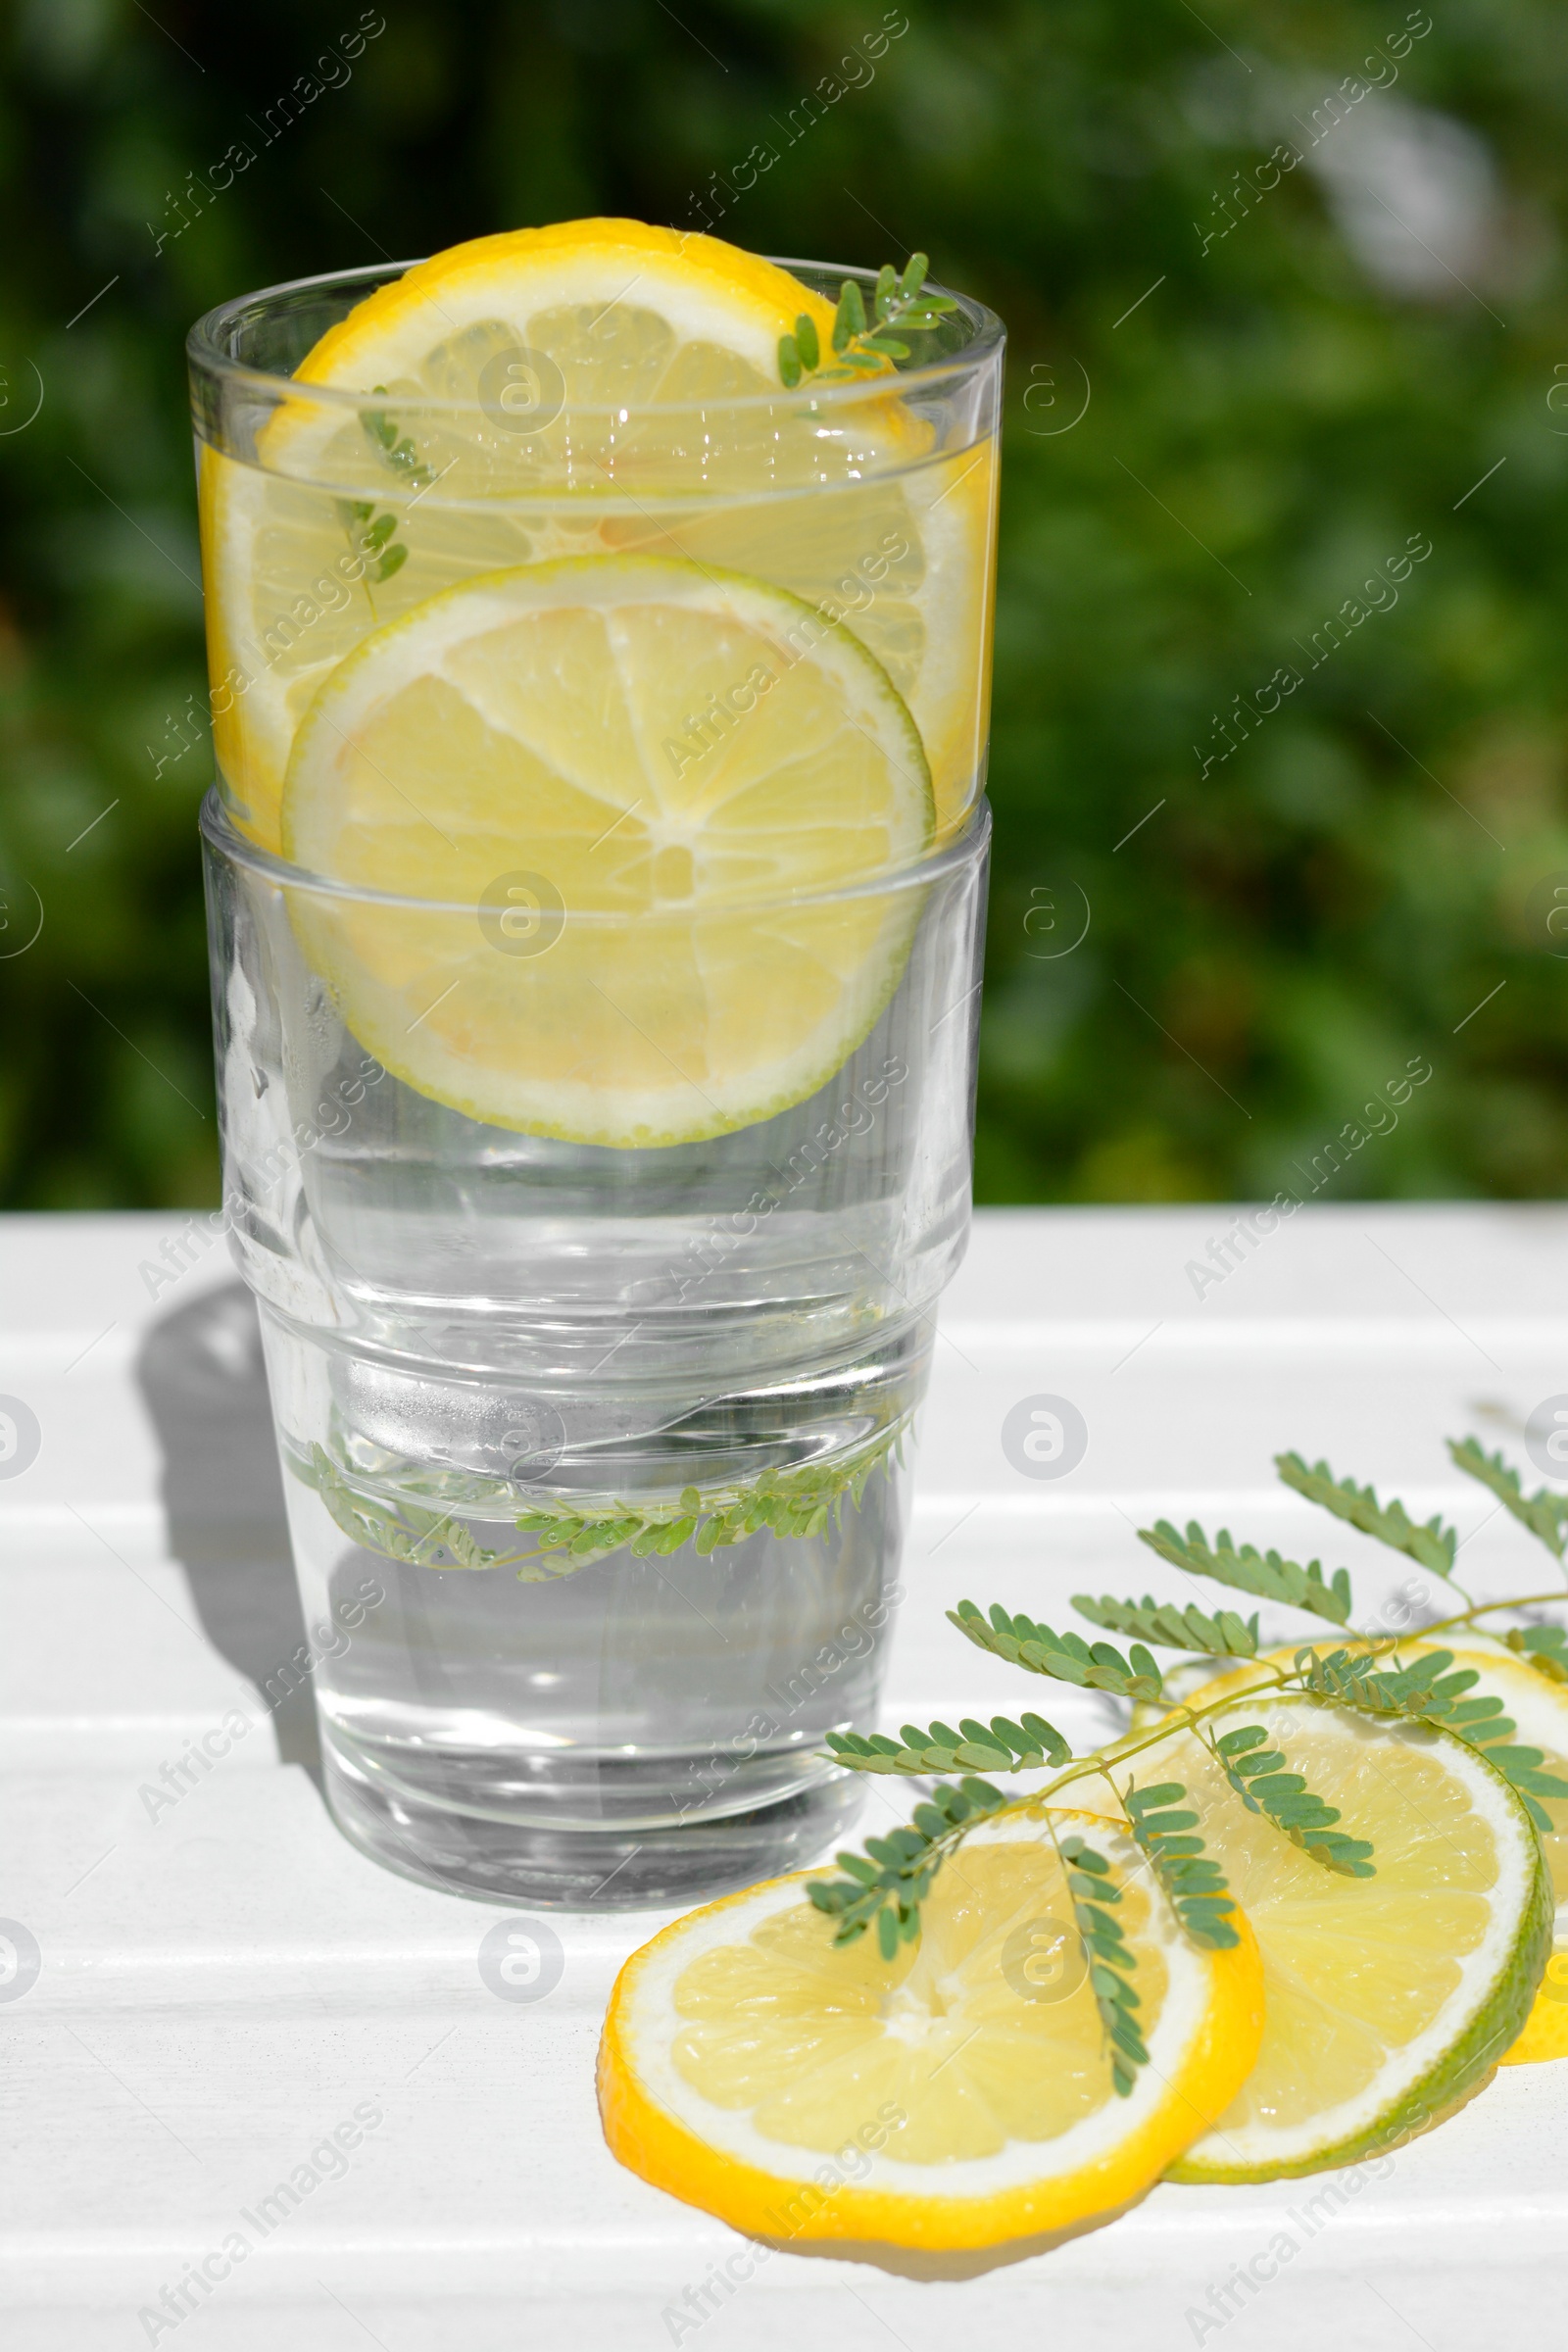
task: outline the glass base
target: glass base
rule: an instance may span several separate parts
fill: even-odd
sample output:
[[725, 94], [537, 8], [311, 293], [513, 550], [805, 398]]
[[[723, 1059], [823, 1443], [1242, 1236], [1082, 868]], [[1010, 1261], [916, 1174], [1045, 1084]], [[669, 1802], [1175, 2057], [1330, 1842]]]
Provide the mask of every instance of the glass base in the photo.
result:
[[380, 1865], [436, 1889], [499, 1903], [582, 1911], [623, 1911], [698, 1903], [808, 1865], [847, 1834], [864, 1803], [865, 1788], [851, 1776], [835, 1776], [753, 1809], [667, 1825], [568, 1829], [526, 1824], [432, 1803], [369, 1771], [323, 1720], [321, 1745], [325, 1792], [334, 1820], [350, 1840]]

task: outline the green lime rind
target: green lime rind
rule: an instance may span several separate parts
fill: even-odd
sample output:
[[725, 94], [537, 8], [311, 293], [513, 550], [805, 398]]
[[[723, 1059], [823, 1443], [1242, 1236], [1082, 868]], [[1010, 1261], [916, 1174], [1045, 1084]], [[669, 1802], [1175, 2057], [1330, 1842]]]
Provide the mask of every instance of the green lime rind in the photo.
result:
[[[1537, 1834], [1515, 1790], [1476, 1750], [1467, 1749], [1504, 1792], [1535, 1854], [1532, 1888], [1489, 2001], [1481, 2005], [1457, 2038], [1402, 2095], [1391, 2112], [1359, 2131], [1305, 2156], [1274, 2163], [1241, 2164], [1196, 2160], [1190, 2151], [1163, 2178], [1177, 2183], [1237, 2185], [1304, 2177], [1362, 2161], [1427, 2132], [1483, 2087], [1525, 2027], [1552, 1951], [1555, 1906], [1550, 1878]], [[1434, 1729], [1432, 1738], [1451, 1741], [1451, 1734]]]

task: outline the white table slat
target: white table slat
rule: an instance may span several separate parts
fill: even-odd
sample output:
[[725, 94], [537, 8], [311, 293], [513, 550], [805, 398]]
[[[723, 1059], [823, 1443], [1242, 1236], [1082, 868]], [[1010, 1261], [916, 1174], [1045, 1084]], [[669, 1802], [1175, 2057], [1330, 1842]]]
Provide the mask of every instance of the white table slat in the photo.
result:
[[[615, 1968], [663, 1918], [555, 1918], [566, 1958], [559, 1987], [536, 2006], [497, 2001], [474, 1963], [497, 1911], [416, 1887], [371, 1866], [332, 1830], [309, 1774], [309, 1708], [270, 1705], [261, 1687], [300, 1639], [274, 1463], [246, 1300], [219, 1248], [152, 1298], [142, 1270], [187, 1224], [175, 1215], [0, 1220], [0, 1390], [29, 1403], [44, 1433], [37, 1461], [0, 1487], [0, 1764], [6, 1777], [0, 1916], [24, 1923], [43, 1954], [36, 1984], [0, 2007], [0, 2296], [7, 2352], [90, 2352], [176, 2339], [220, 2351], [494, 2352], [565, 2336], [583, 2352], [703, 2342], [703, 2352], [767, 2352], [812, 2340], [935, 2352], [959, 2328], [1078, 2345], [1100, 2329], [1125, 2352], [1215, 2341], [1294, 2352], [1330, 2335], [1343, 2352], [1423, 2338], [1437, 2351], [1555, 2314], [1568, 2238], [1568, 2068], [1509, 2069], [1456, 2120], [1379, 2166], [1253, 2190], [1160, 2189], [1117, 2223], [1054, 2250], [926, 2277], [920, 2265], [776, 2252], [738, 2289], [718, 2270], [742, 2241], [617, 2168], [602, 2146], [592, 2095], [597, 2028]], [[1409, 1565], [1332, 1529], [1272, 1481], [1271, 1454], [1292, 1446], [1455, 1518], [1482, 1592], [1534, 1574], [1528, 1539], [1449, 1469], [1440, 1438], [1469, 1427], [1513, 1442], [1535, 1404], [1568, 1386], [1568, 1209], [1354, 1206], [1304, 1210], [1200, 1294], [1190, 1270], [1234, 1221], [1226, 1208], [988, 1212], [943, 1309], [886, 1718], [1016, 1708], [1016, 1678], [956, 1640], [942, 1612], [964, 1594], [1060, 1618], [1072, 1591], [1171, 1589], [1133, 1532], [1155, 1515], [1222, 1520], [1247, 1537], [1351, 1559], [1363, 1604], [1399, 1586]], [[1091, 1432], [1086, 1459], [1058, 1484], [1022, 1479], [999, 1445], [1007, 1408], [1039, 1392], [1071, 1397]], [[145, 1795], [201, 1737], [226, 1725], [227, 1752], [167, 1807]], [[182, 2319], [159, 2299], [207, 2255], [229, 2269]], [[299, 2205], [263, 2230], [257, 2202], [292, 2177]], [[1088, 1729], [1098, 1703], [1069, 1693], [1051, 1712]], [[361, 2140], [346, 2157], [321, 2153], [359, 2109]]]

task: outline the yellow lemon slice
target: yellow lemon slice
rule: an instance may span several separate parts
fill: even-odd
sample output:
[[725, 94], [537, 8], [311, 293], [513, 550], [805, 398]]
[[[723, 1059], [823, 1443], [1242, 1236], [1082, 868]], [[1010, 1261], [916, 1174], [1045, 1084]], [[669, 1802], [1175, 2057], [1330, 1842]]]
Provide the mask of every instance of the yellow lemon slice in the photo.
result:
[[1340, 1833], [1372, 1841], [1373, 1878], [1345, 1878], [1317, 1863], [1237, 1794], [1204, 1738], [1184, 1733], [1158, 1751], [1158, 1772], [1186, 1786], [1207, 1846], [1251, 1923], [1264, 1961], [1268, 2019], [1257, 2066], [1217, 2123], [1173, 2169], [1179, 2180], [1252, 2180], [1303, 2174], [1354, 2161], [1433, 2123], [1484, 2081], [1519, 2034], [1550, 1946], [1551, 1888], [1534, 1833], [1516, 1794], [1480, 1755], [1446, 1733], [1367, 1720], [1299, 1696], [1242, 1699], [1204, 1727], [1217, 1735], [1254, 1724], [1311, 1790], [1341, 1812]]
[[717, 240], [622, 220], [591, 220], [480, 239], [436, 257], [372, 294], [314, 346], [293, 378], [336, 393], [377, 394], [377, 406], [285, 398], [258, 435], [255, 466], [203, 448], [201, 499], [216, 750], [230, 808], [263, 847], [278, 847], [281, 781], [302, 715], [326, 676], [363, 638], [449, 586], [508, 565], [641, 548], [763, 576], [843, 620], [883, 664], [909, 706], [928, 751], [944, 830], [956, 826], [979, 789], [987, 724], [996, 477], [994, 438], [938, 447], [935, 427], [875, 387], [824, 418], [808, 394], [787, 395], [777, 379], [777, 339], [806, 313], [827, 345], [833, 309], [784, 270]]
[[1519, 2037], [1501, 2059], [1502, 2064], [1534, 2064], [1568, 2057], [1568, 1943], [1559, 1941], [1551, 1954], [1531, 2010]]
[[1124, 2207], [1226, 2106], [1253, 2062], [1261, 2025], [1258, 1963], [1250, 1934], [1225, 1952], [1191, 1945], [1156, 1894], [1132, 1840], [1100, 1818], [1060, 1813], [1059, 1827], [1081, 1826], [1124, 1886], [1117, 1918], [1136, 1956], [1137, 2020], [1151, 2054], [1130, 2096], [1117, 2097], [1059, 1860], [1043, 1825], [1012, 1815], [976, 1833], [940, 1874], [923, 1907], [920, 1940], [884, 1961], [872, 1936], [835, 1948], [832, 1921], [804, 1900], [804, 1876], [750, 1888], [676, 1922], [625, 1964], [611, 1999], [600, 2054], [600, 2106], [611, 2150], [643, 2178], [752, 2234], [791, 2240], [875, 2240], [933, 2249], [972, 2248], [1063, 2229]]
[[[491, 1124], [618, 1148], [689, 1141], [752, 1123], [815, 1092], [865, 1037], [898, 982], [918, 909], [917, 888], [856, 894], [855, 885], [916, 860], [932, 839], [930, 782], [917, 733], [887, 676], [854, 637], [778, 589], [670, 559], [586, 557], [505, 571], [446, 592], [375, 633], [338, 666], [301, 724], [288, 771], [283, 831], [288, 858], [340, 883], [438, 904], [425, 907], [294, 893], [295, 924], [356, 1036], [393, 1072], [429, 1097]], [[710, 721], [699, 738], [684, 723], [693, 700]]]

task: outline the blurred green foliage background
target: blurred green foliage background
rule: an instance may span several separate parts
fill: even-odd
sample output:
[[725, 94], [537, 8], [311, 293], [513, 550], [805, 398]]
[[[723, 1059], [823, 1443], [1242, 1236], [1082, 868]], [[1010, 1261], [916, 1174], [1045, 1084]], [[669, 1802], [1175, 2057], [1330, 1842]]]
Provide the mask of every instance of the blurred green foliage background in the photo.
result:
[[[869, 32], [907, 21], [879, 61], [716, 224], [745, 246], [872, 265], [927, 247], [936, 275], [990, 300], [1011, 326], [992, 782], [999, 830], [980, 1101], [979, 1192], [984, 1200], [1241, 1198], [1312, 1183], [1312, 1161], [1416, 1055], [1433, 1068], [1390, 1131], [1345, 1152], [1323, 1195], [1561, 1195], [1568, 1187], [1568, 972], [1542, 921], [1554, 875], [1568, 880], [1563, 629], [1568, 572], [1568, 320], [1563, 319], [1568, 17], [1559, 0], [1431, 0], [1431, 11], [1309, 0], [383, 0], [384, 31], [217, 198], [172, 206], [362, 13], [287, 0], [251, 12], [162, 0], [30, 0], [2, 14], [0, 286], [0, 1198], [16, 1206], [201, 1202], [218, 1197], [195, 811], [210, 773], [182, 336], [195, 314], [245, 287], [595, 210], [695, 226], [697, 202]], [[1432, 544], [1392, 601], [1361, 586], [1414, 535]], [[1289, 663], [1302, 681], [1266, 716], [1256, 692]], [[1312, 632], [1360, 598], [1333, 652]]]

